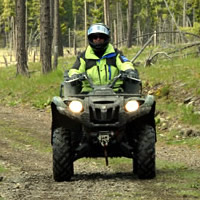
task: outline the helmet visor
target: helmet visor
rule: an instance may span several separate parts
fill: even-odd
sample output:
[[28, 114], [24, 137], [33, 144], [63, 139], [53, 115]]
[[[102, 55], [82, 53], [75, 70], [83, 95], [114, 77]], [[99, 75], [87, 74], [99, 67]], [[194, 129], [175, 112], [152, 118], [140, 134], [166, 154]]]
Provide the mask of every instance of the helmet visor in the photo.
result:
[[105, 26], [101, 25], [95, 25], [91, 26], [88, 30], [88, 36], [95, 33], [101, 33], [109, 36], [109, 31]]
[[104, 40], [109, 36], [104, 35], [106, 34], [98, 33], [94, 33], [96, 34], [91, 34], [89, 37], [93, 40], [95, 40], [99, 38], [100, 39], [104, 39]]

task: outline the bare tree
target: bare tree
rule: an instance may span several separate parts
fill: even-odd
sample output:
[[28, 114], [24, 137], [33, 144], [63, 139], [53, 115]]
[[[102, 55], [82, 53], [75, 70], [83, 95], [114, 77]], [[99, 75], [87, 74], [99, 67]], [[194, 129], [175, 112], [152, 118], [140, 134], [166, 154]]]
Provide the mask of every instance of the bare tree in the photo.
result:
[[29, 76], [27, 62], [27, 52], [25, 44], [25, 12], [25, 0], [16, 0], [16, 23], [17, 41], [17, 50], [16, 54], [17, 58], [17, 75], [20, 74], [27, 76]]
[[50, 17], [50, 4], [49, 0], [40, 0], [41, 9], [40, 10], [40, 57], [42, 64], [42, 70], [43, 74], [45, 74], [51, 71], [52, 71], [51, 62], [51, 36]]
[[57, 24], [58, 40], [58, 56], [63, 56], [63, 47], [62, 40], [61, 27], [60, 22], [59, 7], [59, 1], [61, 0], [56, 0], [56, 4], [54, 4], [55, 6], [53, 7], [57, 10], [53, 11], [55, 12], [54, 17], [55, 18], [54, 23], [54, 25], [56, 28], [55, 23]]
[[127, 27], [128, 25], [127, 36], [127, 47], [130, 48], [132, 44], [132, 34], [133, 18], [133, 0], [128, 0], [128, 20]]
[[54, 0], [54, 24], [53, 28], [54, 26], [53, 36], [54, 40], [53, 38], [54, 54], [54, 70], [57, 66], [57, 60], [58, 56], [63, 56], [63, 50], [62, 41], [60, 25], [59, 14], [59, 0]]
[[74, 19], [74, 31], [73, 36], [74, 34], [73, 41], [74, 54], [75, 56], [77, 52], [76, 43], [76, 35], [77, 21], [77, 14], [75, 14]]
[[50, 21], [51, 33], [52, 45], [53, 43], [53, 37], [54, 23], [54, 0], [50, 0]]
[[183, 27], [186, 27], [186, 10], [187, 0], [183, 0]]
[[109, 10], [109, 0], [104, 0], [104, 23], [109, 26], [110, 24]]
[[87, 45], [87, 0], [84, 1], [85, 17], [85, 48]]
[[166, 0], [164, 0], [165, 4], [172, 19], [176, 27], [180, 34], [182, 40], [185, 41], [186, 41], [186, 39], [179, 28], [178, 24], [177, 24], [174, 16], [170, 9], [168, 4]]

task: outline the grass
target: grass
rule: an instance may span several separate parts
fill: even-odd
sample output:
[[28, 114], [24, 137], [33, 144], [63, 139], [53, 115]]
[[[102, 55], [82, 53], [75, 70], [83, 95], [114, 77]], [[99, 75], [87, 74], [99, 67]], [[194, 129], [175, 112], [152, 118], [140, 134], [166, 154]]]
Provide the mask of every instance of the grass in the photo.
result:
[[[198, 170], [192, 170], [187, 168], [184, 164], [178, 163], [177, 162], [171, 163], [164, 161], [159, 160], [157, 165], [158, 173], [159, 171], [159, 176], [158, 180], [163, 179], [164, 182], [162, 186], [162, 189], [168, 191], [173, 191], [177, 196], [182, 197], [186, 197], [189, 199], [196, 198], [200, 198], [200, 184], [199, 180], [200, 176], [200, 171]], [[167, 176], [165, 174], [166, 172]]]
[[[187, 58], [178, 58], [170, 60], [168, 59], [159, 59], [157, 63], [150, 67], [145, 67], [141, 66], [137, 68], [143, 81], [143, 88], [152, 91], [156, 98], [157, 102], [157, 110], [166, 113], [172, 121], [174, 117], [182, 123], [188, 125], [199, 127], [200, 125], [200, 115], [194, 113], [194, 107], [190, 106], [186, 106], [183, 102], [185, 98], [192, 96], [200, 96], [200, 88], [198, 87], [200, 84], [200, 63], [198, 57], [189, 57]], [[0, 68], [0, 103], [4, 105], [14, 106], [19, 105], [27, 105], [42, 109], [48, 106], [51, 102], [53, 96], [59, 95], [59, 91], [60, 85], [63, 80], [63, 75], [64, 71], [72, 66], [75, 60], [75, 57], [70, 57], [66, 58], [59, 58], [58, 69], [46, 75], [41, 74], [41, 63], [29, 63], [29, 71], [32, 73], [30, 78], [19, 76], [16, 77], [16, 69], [13, 65], [7, 68]], [[122, 50], [130, 60], [140, 48], [134, 48], [128, 49], [126, 48]], [[147, 58], [149, 53], [154, 48], [147, 48], [141, 56], [142, 59]], [[174, 135], [173, 131], [168, 139], [174, 140]]]
[[14, 123], [16, 122], [9, 122], [9, 126], [7, 123], [8, 122], [1, 121], [0, 123], [2, 134], [1, 132], [2, 137], [5, 132], [6, 134], [5, 136], [9, 139], [15, 142], [12, 142], [11, 147], [15, 149], [19, 149], [30, 148], [30, 147], [38, 150], [42, 152], [51, 152], [51, 146], [48, 144], [50, 143], [44, 143], [44, 141], [37, 138], [37, 135], [31, 133], [32, 130], [30, 129], [26, 130], [28, 129], [22, 128], [20, 127], [16, 129], [17, 124]]
[[[59, 89], [60, 85], [63, 80], [63, 73], [65, 69], [65, 61], [62, 59], [60, 59], [58, 69], [46, 75], [41, 75], [40, 71], [41, 65], [38, 63], [29, 63], [29, 69], [31, 72], [31, 77], [29, 78], [24, 77], [15, 75], [16, 71], [15, 67], [11, 66], [8, 68], [1, 68], [0, 79], [0, 103], [8, 105], [13, 106], [21, 104], [25, 104], [39, 108], [43, 108], [47, 106], [51, 101], [52, 97], [59, 94]], [[72, 61], [68, 61], [68, 68], [72, 65]]]
[[[13, 65], [7, 68], [0, 68], [0, 103], [7, 104], [12, 106], [20, 104], [28, 104], [36, 107], [43, 108], [50, 103], [52, 97], [59, 94], [59, 88], [60, 84], [63, 80], [63, 73], [65, 69], [69, 69], [72, 65], [76, 58], [72, 57], [70, 58], [60, 58], [59, 61], [58, 69], [46, 75], [41, 75], [41, 67], [40, 63], [29, 63], [29, 70], [31, 73], [31, 78], [26, 78], [19, 76], [16, 77], [16, 69]], [[147, 84], [150, 88], [158, 84], [162, 85], [157, 92], [158, 92], [159, 97], [167, 96], [173, 89], [173, 84], [179, 84], [183, 83], [182, 89], [188, 91], [193, 95], [200, 95], [200, 89], [196, 86], [200, 84], [200, 63], [198, 58], [188, 58], [186, 59], [178, 59], [170, 61], [166, 60], [158, 62], [155, 66], [146, 68], [142, 67], [138, 67], [139, 72], [142, 80], [143, 80], [143, 85], [145, 88]], [[130, 51], [133, 55], [138, 50], [134, 49], [128, 50], [127, 48], [125, 51], [128, 55], [129, 60], [131, 58]]]
[[200, 64], [198, 56], [197, 58], [178, 59], [170, 61], [161, 61], [152, 67], [140, 68], [140, 72], [141, 76], [146, 82], [150, 82], [153, 85], [160, 83], [163, 83], [168, 85], [172, 85], [177, 84], [181, 82], [184, 83], [183, 88], [183, 89], [190, 90], [190, 89], [195, 91], [192, 92], [199, 92], [195, 89], [198, 88], [193, 86], [197, 86], [198, 83], [200, 83]]
[[[179, 123], [179, 125], [190, 126], [198, 130], [199, 130], [200, 126], [200, 115], [195, 112], [195, 108], [198, 112], [198, 105], [196, 105], [196, 109], [193, 105], [184, 104], [184, 100], [190, 97], [199, 97], [200, 93], [199, 84], [200, 86], [200, 63], [198, 57], [190, 57], [182, 59], [165, 60], [157, 62], [157, 64], [151, 67], [145, 68], [144, 67], [138, 68], [142, 79], [144, 88], [149, 88], [153, 93], [156, 98], [157, 104], [157, 110], [161, 113], [165, 113], [167, 117], [168, 121], [176, 119]], [[164, 140], [171, 144], [187, 144], [190, 146], [200, 146], [200, 141], [199, 137], [191, 138], [190, 137], [184, 138], [175, 130], [170, 130], [170, 132], [165, 134]], [[160, 122], [159, 115], [157, 121]]]
[[179, 145], [183, 146], [186, 145], [190, 147], [194, 147], [199, 148], [200, 146], [200, 138], [198, 137], [184, 137], [180, 135], [178, 131], [174, 130], [171, 131], [166, 133], [166, 137], [164, 138], [159, 137], [159, 140], [164, 141], [168, 144], [173, 145]]
[[0, 166], [0, 174], [6, 172], [8, 170], [6, 168], [1, 165]]
[[174, 101], [170, 99], [171, 100], [165, 101], [167, 100], [159, 100], [159, 104], [157, 104], [157, 109], [163, 111], [168, 114], [171, 118], [179, 118], [179, 119], [182, 123], [190, 125], [199, 126], [200, 124], [200, 115], [195, 113], [194, 110], [193, 106], [187, 106], [184, 104], [178, 104], [177, 106], [177, 101], [176, 103], [174, 99]]
[[[173, 199], [177, 198], [196, 199], [200, 198], [200, 169], [191, 169], [183, 163], [174, 161], [174, 162], [161, 159], [157, 159], [156, 164], [157, 172], [157, 176], [155, 179], [147, 181], [138, 181], [137, 184], [140, 189], [144, 187], [145, 189], [142, 194], [145, 198], [145, 195], [149, 200], [151, 194], [154, 193], [154, 198], [156, 193], [159, 193], [155, 196], [159, 197], [162, 192], [163, 194], [162, 199]], [[124, 158], [109, 158], [109, 168], [111, 168], [114, 174], [119, 174], [115, 176], [123, 176], [124, 180], [131, 181], [134, 183], [138, 180], [131, 179], [132, 169], [132, 159]], [[81, 162], [85, 162], [87, 165], [88, 161], [90, 162], [94, 162], [97, 167], [105, 166], [105, 161], [103, 158], [93, 159], [84, 159], [81, 159]], [[111, 192], [106, 194], [111, 198], [115, 198], [120, 197], [121, 193], [116, 191], [117, 192]], [[135, 190], [136, 199], [142, 199], [138, 196], [142, 193], [138, 194]], [[122, 199], [126, 199], [126, 192]]]

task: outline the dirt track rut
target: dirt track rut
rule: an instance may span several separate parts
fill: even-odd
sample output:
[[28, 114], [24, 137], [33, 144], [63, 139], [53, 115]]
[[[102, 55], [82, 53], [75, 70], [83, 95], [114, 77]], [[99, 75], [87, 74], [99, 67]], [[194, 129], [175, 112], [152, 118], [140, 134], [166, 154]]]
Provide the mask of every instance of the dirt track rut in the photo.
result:
[[[153, 180], [148, 180], [142, 181], [133, 176], [131, 166], [124, 168], [119, 172], [114, 171], [111, 167], [107, 167], [99, 164], [92, 159], [79, 160], [75, 162], [75, 175], [70, 182], [66, 182], [58, 183], [53, 181], [52, 174], [52, 153], [44, 149], [51, 149], [50, 142], [50, 133], [51, 117], [50, 112], [24, 108], [13, 108], [0, 106], [0, 166], [3, 166], [9, 170], [0, 174], [0, 199], [7, 200], [56, 200], [79, 200], [97, 200], [138, 199], [152, 200], [153, 199], [174, 199], [173, 193], [162, 188], [164, 178], [157, 178]], [[181, 161], [192, 168], [196, 168], [200, 167], [199, 151], [191, 151], [188, 156], [188, 151], [184, 149], [175, 149], [157, 144], [157, 154], [158, 158], [163, 158], [170, 161]], [[26, 133], [26, 138], [21, 138], [20, 132]], [[163, 173], [168, 173], [163, 171], [157, 171], [158, 177]], [[30, 139], [34, 145], [29, 145]], [[180, 156], [177, 154], [185, 154]]]

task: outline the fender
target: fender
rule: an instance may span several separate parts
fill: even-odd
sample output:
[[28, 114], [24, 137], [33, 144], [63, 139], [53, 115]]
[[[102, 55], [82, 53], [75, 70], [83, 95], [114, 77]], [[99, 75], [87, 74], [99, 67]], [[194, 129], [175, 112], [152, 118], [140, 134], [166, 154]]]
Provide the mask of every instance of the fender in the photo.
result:
[[65, 111], [66, 107], [65, 103], [63, 101], [60, 97], [56, 96], [55, 98], [54, 96], [51, 105], [52, 117], [51, 134], [51, 143], [52, 141], [53, 132], [56, 128], [63, 127], [69, 129], [73, 131], [81, 131], [81, 124], [79, 122], [72, 119], [67, 116]]

